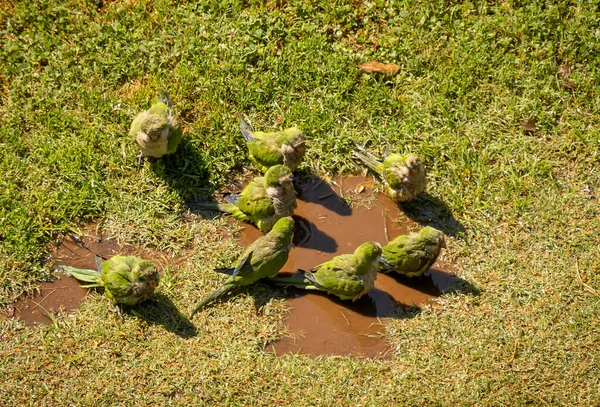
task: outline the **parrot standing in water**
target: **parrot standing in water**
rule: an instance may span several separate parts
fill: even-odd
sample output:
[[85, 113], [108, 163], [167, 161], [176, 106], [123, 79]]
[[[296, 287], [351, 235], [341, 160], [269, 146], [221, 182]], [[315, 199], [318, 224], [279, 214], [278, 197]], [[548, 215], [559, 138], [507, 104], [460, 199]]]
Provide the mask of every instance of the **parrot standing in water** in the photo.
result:
[[277, 277], [267, 280], [277, 286], [292, 286], [303, 289], [324, 291], [338, 297], [343, 300], [349, 300], [356, 301], [374, 287], [382, 250], [380, 244], [375, 242], [367, 242], [362, 244], [351, 254], [345, 254], [339, 255], [309, 271], [303, 271], [300, 275], [288, 277]]
[[232, 215], [235, 219], [255, 224], [262, 233], [268, 232], [279, 219], [293, 214], [294, 210], [297, 206], [296, 199], [296, 193], [292, 183], [293, 175], [289, 168], [283, 165], [275, 165], [268, 169], [263, 177], [257, 177], [244, 188], [240, 195], [230, 195], [226, 197], [229, 202], [224, 204], [212, 203], [202, 203], [198, 205], [202, 208], [218, 210]]
[[294, 232], [294, 220], [289, 216], [280, 219], [276, 222], [271, 231], [258, 239], [246, 248], [240, 257], [237, 266], [233, 271], [232, 276], [219, 288], [208, 297], [199, 303], [190, 316], [191, 318], [203, 307], [220, 296], [231, 291], [236, 287], [247, 286], [256, 282], [260, 279], [274, 277], [285, 264], [292, 246], [292, 240]]
[[380, 271], [387, 272], [393, 271], [399, 274], [409, 277], [421, 276], [426, 271], [434, 264], [440, 253], [442, 247], [446, 247], [444, 234], [440, 231], [430, 226], [426, 226], [417, 233], [399, 236], [382, 248], [383, 254], [382, 259], [380, 262]]
[[306, 151], [306, 139], [304, 133], [296, 127], [289, 128], [279, 132], [252, 132], [241, 114], [239, 116], [241, 132], [246, 140], [249, 152], [251, 158], [265, 169], [278, 164], [282, 164], [294, 171], [298, 168]]
[[59, 266], [69, 275], [81, 281], [89, 283], [83, 287], [104, 287], [106, 295], [117, 305], [131, 307], [150, 298], [154, 292], [159, 282], [159, 274], [154, 263], [135, 256], [123, 256], [117, 255], [100, 264], [100, 258], [96, 259], [98, 266], [98, 270], [84, 269], [80, 269], [64, 265]]
[[356, 144], [357, 150], [353, 151], [353, 155], [360, 160], [381, 177], [386, 185], [388, 194], [395, 202], [408, 202], [424, 192], [427, 184], [426, 172], [421, 160], [417, 155], [411, 154], [399, 155], [401, 154], [389, 154], [389, 145], [386, 151], [385, 157], [383, 162], [378, 161], [375, 156]]
[[140, 167], [144, 156], [159, 158], [165, 155], [171, 154], [175, 152], [181, 140], [182, 130], [179, 124], [172, 108], [172, 104], [167, 93], [163, 92], [160, 96], [160, 101], [154, 104], [147, 110], [138, 114], [132, 123], [129, 133], [130, 137], [135, 140], [141, 151], [138, 157], [138, 165]]

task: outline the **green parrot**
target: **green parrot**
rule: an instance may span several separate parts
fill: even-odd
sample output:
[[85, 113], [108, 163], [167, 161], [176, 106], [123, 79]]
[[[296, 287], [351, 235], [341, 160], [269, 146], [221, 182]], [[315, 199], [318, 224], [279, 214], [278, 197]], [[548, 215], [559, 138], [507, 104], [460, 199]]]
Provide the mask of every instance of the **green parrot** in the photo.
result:
[[274, 277], [287, 261], [292, 245], [292, 240], [294, 232], [294, 220], [288, 216], [280, 219], [276, 222], [271, 231], [258, 239], [246, 248], [240, 257], [237, 266], [233, 271], [232, 276], [219, 288], [197, 306], [191, 314], [190, 319], [203, 307], [220, 296], [231, 291], [236, 287], [247, 286], [256, 282], [260, 279]]
[[135, 256], [124, 256], [116, 255], [101, 264], [99, 258], [97, 258], [98, 270], [84, 269], [80, 269], [64, 265], [59, 266], [69, 275], [81, 281], [90, 283], [83, 287], [104, 287], [106, 295], [117, 305], [131, 307], [150, 298], [154, 292], [159, 282], [159, 274], [154, 263]]
[[378, 266], [382, 252], [381, 244], [374, 242], [367, 242], [362, 244], [351, 254], [345, 254], [339, 255], [309, 271], [304, 271], [300, 275], [289, 277], [278, 277], [272, 278], [268, 282], [280, 286], [292, 286], [303, 289], [325, 291], [338, 297], [343, 300], [350, 300], [355, 301], [372, 289], [377, 276]]
[[229, 202], [224, 204], [210, 203], [202, 203], [198, 205], [202, 208], [217, 210], [230, 214], [236, 219], [255, 224], [262, 233], [267, 233], [280, 218], [292, 215], [297, 206], [296, 195], [292, 182], [293, 175], [289, 168], [283, 165], [275, 165], [268, 169], [263, 177], [257, 177], [244, 188], [240, 195], [230, 195], [226, 197]]
[[301, 130], [296, 127], [289, 128], [279, 132], [252, 132], [241, 114], [239, 116], [241, 132], [246, 140], [249, 151], [250, 157], [265, 169], [278, 164], [282, 164], [294, 171], [298, 168], [306, 151], [306, 140], [305, 135]]
[[399, 274], [409, 277], [421, 276], [426, 271], [434, 264], [440, 253], [442, 247], [446, 247], [444, 235], [441, 231], [427, 225], [417, 233], [399, 236], [382, 248], [383, 254], [380, 264], [380, 271], [387, 272], [394, 271]]
[[147, 110], [138, 114], [131, 125], [129, 136], [136, 141], [141, 151], [137, 161], [140, 166], [144, 156], [148, 156], [158, 158], [175, 152], [181, 140], [182, 130], [176, 118], [173, 110], [171, 101], [167, 93], [163, 92], [160, 96], [160, 101], [154, 104]]
[[390, 197], [397, 202], [406, 202], [413, 199], [423, 192], [424, 192], [427, 184], [426, 173], [425, 169], [419, 156], [412, 154], [389, 154], [389, 145], [386, 151], [385, 157], [383, 162], [378, 161], [376, 157], [358, 145], [355, 145], [360, 151], [353, 151], [353, 155], [360, 160], [381, 177], [386, 185]]

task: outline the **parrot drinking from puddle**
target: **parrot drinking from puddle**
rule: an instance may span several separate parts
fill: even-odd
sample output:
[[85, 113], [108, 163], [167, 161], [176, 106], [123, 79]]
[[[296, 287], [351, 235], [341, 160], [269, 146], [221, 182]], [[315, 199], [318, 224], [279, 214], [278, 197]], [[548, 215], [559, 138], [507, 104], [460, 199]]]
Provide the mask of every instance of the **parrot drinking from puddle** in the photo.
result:
[[225, 198], [230, 202], [225, 204], [211, 203], [202, 203], [198, 205], [202, 208], [218, 210], [232, 215], [235, 219], [255, 224], [262, 233], [268, 232], [279, 219], [292, 215], [297, 206], [296, 195], [292, 182], [293, 175], [290, 169], [283, 165], [274, 165], [267, 170], [263, 177], [257, 177], [246, 186], [239, 195], [230, 195]]
[[289, 128], [282, 131], [265, 133], [263, 132], [252, 132], [241, 114], [239, 116], [241, 132], [246, 140], [249, 152], [251, 158], [265, 169], [278, 164], [282, 164], [294, 171], [298, 168], [306, 151], [306, 139], [304, 133], [296, 127]]
[[138, 165], [141, 165], [144, 156], [159, 158], [165, 155], [171, 154], [175, 152], [181, 140], [182, 130], [173, 111], [172, 104], [167, 93], [163, 92], [160, 96], [160, 101], [154, 104], [147, 110], [138, 114], [132, 123], [129, 133], [130, 137], [135, 140], [141, 151], [138, 160]]
[[380, 271], [387, 272], [393, 271], [399, 274], [409, 277], [421, 276], [426, 271], [434, 264], [439, 255], [442, 248], [445, 247], [445, 238], [442, 232], [430, 226], [426, 226], [417, 233], [399, 236], [382, 248], [383, 254], [380, 264]]
[[426, 172], [421, 160], [417, 155], [411, 154], [389, 154], [389, 146], [386, 150], [384, 161], [380, 162], [374, 155], [358, 145], [355, 146], [359, 149], [353, 151], [353, 155], [364, 163], [380, 177], [386, 185], [388, 194], [395, 202], [406, 202], [410, 201], [425, 191], [427, 183]]
[[274, 277], [287, 261], [289, 252], [292, 246], [292, 240], [294, 232], [294, 220], [288, 216], [278, 220], [273, 227], [270, 232], [258, 239], [246, 248], [240, 257], [236, 268], [232, 270], [233, 274], [224, 284], [205, 299], [195, 308], [190, 317], [192, 317], [204, 306], [220, 296], [231, 291], [236, 287], [247, 286], [256, 282], [260, 279]]
[[377, 276], [378, 266], [382, 252], [381, 246], [375, 242], [367, 242], [362, 244], [351, 254], [345, 254], [339, 255], [309, 271], [303, 271], [301, 274], [289, 277], [279, 277], [271, 278], [268, 282], [278, 286], [292, 286], [303, 289], [324, 291], [338, 297], [343, 300], [350, 300], [355, 301], [372, 289]]
[[82, 269], [64, 265], [59, 266], [69, 275], [79, 280], [90, 284], [84, 285], [84, 287], [104, 287], [106, 295], [117, 305], [131, 307], [150, 298], [154, 292], [159, 282], [159, 274], [154, 263], [135, 256], [123, 256], [117, 255], [100, 264], [99, 258], [97, 258], [98, 270]]

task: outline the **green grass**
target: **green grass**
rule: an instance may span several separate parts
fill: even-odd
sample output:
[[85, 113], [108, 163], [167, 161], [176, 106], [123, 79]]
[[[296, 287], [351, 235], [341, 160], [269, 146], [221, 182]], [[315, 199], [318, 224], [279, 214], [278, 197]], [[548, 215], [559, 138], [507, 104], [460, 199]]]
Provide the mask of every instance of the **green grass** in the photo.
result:
[[[47, 243], [92, 221], [124, 243], [147, 245], [173, 261], [162, 280], [158, 305], [146, 305], [144, 319], [128, 314], [122, 320], [109, 312], [106, 298], [95, 294], [72, 316], [58, 319], [55, 325], [26, 330], [17, 322], [1, 322], [0, 390], [7, 405], [466, 405], [595, 405], [600, 384], [598, 341], [600, 334], [600, 204], [600, 13], [592, 2], [367, 2], [201, 1], [185, 5], [158, 1], [16, 1], [0, 3], [0, 268], [0, 304], [8, 304], [36, 282], [53, 274], [47, 262]], [[430, 173], [429, 192], [445, 206], [465, 232], [453, 238], [445, 255], [455, 263], [460, 276], [482, 290], [480, 296], [453, 294], [442, 299], [440, 310], [425, 309], [414, 318], [389, 320], [386, 334], [396, 350], [391, 361], [369, 361], [346, 358], [290, 356], [278, 358], [262, 351], [265, 343], [281, 335], [285, 301], [261, 286], [200, 313], [191, 328], [183, 316], [220, 281], [209, 269], [235, 259], [241, 247], [231, 238], [240, 228], [222, 220], [205, 219], [187, 209], [188, 200], [207, 197], [252, 164], [247, 158], [235, 118], [243, 110], [260, 130], [299, 125], [311, 139], [305, 169], [322, 175], [359, 171], [349, 157], [353, 139], [380, 153], [388, 141], [394, 150], [422, 154]], [[126, 137], [130, 122], [163, 88], [169, 90], [184, 127], [184, 144], [170, 161], [136, 170], [136, 146]], [[397, 76], [385, 79], [360, 72], [355, 66], [370, 60], [397, 63], [401, 68]], [[536, 117], [536, 133], [526, 133], [519, 122]], [[558, 72], [564, 63], [572, 68], [568, 80]]]

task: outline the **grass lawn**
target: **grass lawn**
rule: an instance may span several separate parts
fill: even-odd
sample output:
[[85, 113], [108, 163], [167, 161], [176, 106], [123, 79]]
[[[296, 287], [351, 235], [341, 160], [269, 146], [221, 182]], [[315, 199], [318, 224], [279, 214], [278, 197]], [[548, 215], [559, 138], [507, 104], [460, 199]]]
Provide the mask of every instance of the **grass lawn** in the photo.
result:
[[[55, 325], [27, 328], [19, 322], [0, 320], [0, 392], [4, 405], [291, 405], [347, 406], [424, 405], [599, 405], [600, 363], [600, 14], [594, 2], [537, 2], [295, 1], [197, 1], [182, 5], [167, 1], [20, 1], [0, 1], [0, 307], [54, 275], [48, 259], [48, 244], [92, 222], [106, 235], [153, 250], [165, 258], [159, 296], [185, 315], [224, 278], [209, 270], [231, 262], [240, 252], [238, 224], [202, 216], [189, 209], [189, 201], [205, 198], [256, 167], [248, 159], [235, 116], [243, 110], [260, 131], [299, 125], [311, 140], [303, 170], [321, 175], [360, 172], [350, 155], [352, 139], [381, 154], [387, 141], [394, 151], [420, 153], [429, 169], [429, 192], [447, 211], [423, 214], [423, 225], [451, 215], [462, 231], [451, 238], [445, 254], [461, 277], [478, 288], [481, 295], [444, 295], [440, 307], [387, 323], [386, 334], [395, 351], [391, 360], [378, 361], [341, 357], [275, 356], [262, 351], [265, 343], [280, 336], [286, 302], [261, 285], [204, 310], [193, 321], [196, 335], [182, 335], [129, 314], [122, 319], [110, 311], [107, 297], [93, 294], [74, 315], [59, 319]], [[168, 89], [184, 129], [184, 141], [173, 157], [137, 170], [137, 148], [126, 136], [136, 112], [148, 108], [161, 89]], [[393, 62], [401, 67], [393, 78], [360, 72], [355, 66], [370, 61]], [[409, 206], [419, 214], [419, 203]]]

